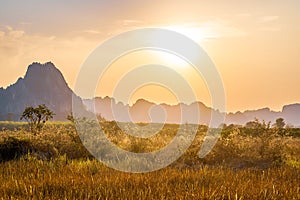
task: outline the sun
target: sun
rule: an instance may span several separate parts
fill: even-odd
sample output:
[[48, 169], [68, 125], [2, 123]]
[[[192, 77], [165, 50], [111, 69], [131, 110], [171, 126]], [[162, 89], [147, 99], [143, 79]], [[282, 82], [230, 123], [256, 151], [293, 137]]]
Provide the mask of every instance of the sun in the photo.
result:
[[155, 57], [160, 64], [171, 68], [175, 70], [179, 70], [180, 71], [188, 69], [190, 66], [190, 64], [185, 60], [178, 55], [175, 54], [171, 52], [163, 51], [155, 51], [150, 53]]

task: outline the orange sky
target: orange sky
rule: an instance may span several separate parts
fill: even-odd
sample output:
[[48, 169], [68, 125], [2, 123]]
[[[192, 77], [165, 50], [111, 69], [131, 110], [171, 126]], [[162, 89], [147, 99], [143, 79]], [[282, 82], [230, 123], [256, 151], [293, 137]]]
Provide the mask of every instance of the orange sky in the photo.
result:
[[[223, 80], [226, 94], [226, 103], [227, 111], [234, 111], [269, 107], [274, 110], [279, 110], [285, 104], [300, 102], [300, 92], [298, 88], [300, 84], [300, 37], [300, 15], [298, 11], [300, 7], [300, 2], [296, 0], [261, 1], [257, 0], [247, 2], [230, 0], [226, 1], [217, 0], [209, 1], [190, 1], [186, 3], [182, 1], [126, 1], [72, 1], [72, 4], [60, 1], [42, 1], [32, 0], [24, 2], [13, 0], [0, 3], [0, 86], [6, 87], [25, 74], [27, 66], [34, 61], [42, 62], [52, 61], [62, 72], [71, 88], [73, 87], [81, 65], [92, 51], [103, 41], [119, 33], [137, 28], [150, 27], [160, 27], [176, 31], [189, 37], [201, 45], [207, 52], [216, 65]], [[132, 101], [141, 97], [145, 97], [160, 102], [174, 103], [174, 95], [167, 91], [165, 96], [158, 96], [157, 92], [165, 90], [156, 86], [152, 87], [148, 86], [137, 91], [133, 92]], [[191, 74], [186, 76], [196, 91], [198, 99], [210, 106], [210, 99], [209, 94], [201, 77], [193, 77], [189, 67], [178, 70], [183, 74]], [[126, 66], [128, 70], [132, 67], [131, 63], [139, 63], [155, 61], [174, 66], [177, 64], [166, 61], [168, 56], [152, 56], [148, 53], [149, 58], [144, 60], [145, 55], [130, 55], [119, 60], [119, 65]], [[117, 77], [120, 72], [117, 62], [107, 74], [105, 86], [98, 85], [98, 96], [112, 95], [112, 86], [115, 82], [108, 83], [113, 77]]]

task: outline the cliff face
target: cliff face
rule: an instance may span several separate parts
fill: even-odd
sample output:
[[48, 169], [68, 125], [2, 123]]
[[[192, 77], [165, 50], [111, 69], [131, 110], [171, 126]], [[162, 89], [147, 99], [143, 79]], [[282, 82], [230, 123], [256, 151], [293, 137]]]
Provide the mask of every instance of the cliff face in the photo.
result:
[[300, 124], [300, 104], [290, 104], [292, 105], [287, 105], [283, 107], [282, 112], [282, 118], [283, 118], [290, 124], [299, 126]]
[[28, 68], [24, 78], [19, 78], [16, 83], [10, 86], [6, 89], [1, 88], [0, 93], [0, 120], [18, 120], [21, 114], [27, 106], [33, 106], [35, 107], [41, 104], [44, 104], [55, 113], [54, 120], [66, 120], [66, 116], [71, 113], [72, 107], [72, 95], [75, 95], [72, 91], [68, 86], [63, 76], [59, 70], [50, 62], [44, 64], [36, 63], [31, 64]]

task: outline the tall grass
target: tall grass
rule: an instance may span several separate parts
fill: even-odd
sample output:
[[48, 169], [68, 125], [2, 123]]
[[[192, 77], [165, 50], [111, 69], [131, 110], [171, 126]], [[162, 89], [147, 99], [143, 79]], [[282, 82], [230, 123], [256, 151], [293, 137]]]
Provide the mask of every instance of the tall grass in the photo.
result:
[[1, 199], [300, 199], [300, 188], [299, 183], [300, 177], [298, 169], [287, 167], [271, 168], [266, 170], [248, 169], [235, 171], [231, 169], [222, 167], [210, 167], [204, 166], [199, 170], [185, 169], [178, 170], [170, 167], [154, 172], [143, 174], [132, 174], [120, 172], [106, 167], [95, 160], [75, 160], [65, 163], [65, 158], [61, 157], [47, 161], [38, 160], [34, 157], [28, 156], [16, 161], [11, 161], [0, 164], [0, 189]]
[[[82, 145], [73, 125], [69, 123], [49, 123], [39, 135], [34, 136], [24, 126], [0, 131], [0, 172], [0, 199], [300, 199], [300, 138], [289, 136], [268, 136], [267, 139], [243, 133], [243, 128], [237, 128], [227, 129], [222, 132], [222, 136], [210, 154], [201, 160], [197, 155], [207, 129], [203, 126], [199, 127], [195, 140], [191, 146], [176, 162], [161, 170], [143, 174], [133, 174], [121, 172], [111, 169], [94, 159]], [[172, 138], [178, 129], [178, 125], [166, 125], [156, 136], [146, 139], [138, 139], [126, 134], [116, 127], [115, 122], [102, 122], [102, 126], [110, 140], [122, 148], [137, 152], [149, 152], [165, 146]], [[264, 149], [260, 146], [265, 143]], [[273, 130], [269, 130], [272, 135]]]

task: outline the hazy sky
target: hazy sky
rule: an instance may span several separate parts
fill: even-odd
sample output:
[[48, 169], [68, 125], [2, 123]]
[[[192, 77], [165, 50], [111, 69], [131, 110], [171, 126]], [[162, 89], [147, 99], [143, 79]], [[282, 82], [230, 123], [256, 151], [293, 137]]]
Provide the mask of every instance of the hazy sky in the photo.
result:
[[[106, 39], [119, 33], [137, 28], [150, 27], [168, 28], [186, 35], [197, 42], [205, 49], [216, 65], [222, 77], [226, 91], [227, 111], [233, 111], [269, 107], [274, 110], [279, 110], [285, 104], [300, 102], [300, 11], [300, 0], [264, 0], [240, 1], [236, 0], [188, 1], [135, 1], [82, 1], [78, 0], [68, 1], [48, 0], [42, 1], [34, 0], [22, 1], [10, 0], [0, 2], [0, 86], [6, 87], [25, 74], [28, 65], [35, 61], [42, 62], [52, 61], [62, 72], [71, 88], [72, 88], [81, 65], [93, 49]], [[159, 102], [164, 100], [170, 103], [174, 103], [174, 97], [170, 93], [163, 98], [156, 98], [156, 93], [163, 89], [156, 87], [146, 87], [134, 93], [133, 100], [145, 95]], [[206, 104], [210, 105], [209, 93], [201, 86], [197, 97]], [[110, 86], [99, 85], [98, 96], [111, 95]], [[106, 84], [111, 80], [110, 76], [116, 76], [118, 71], [116, 66], [108, 75]], [[192, 83], [198, 79], [190, 77]]]

